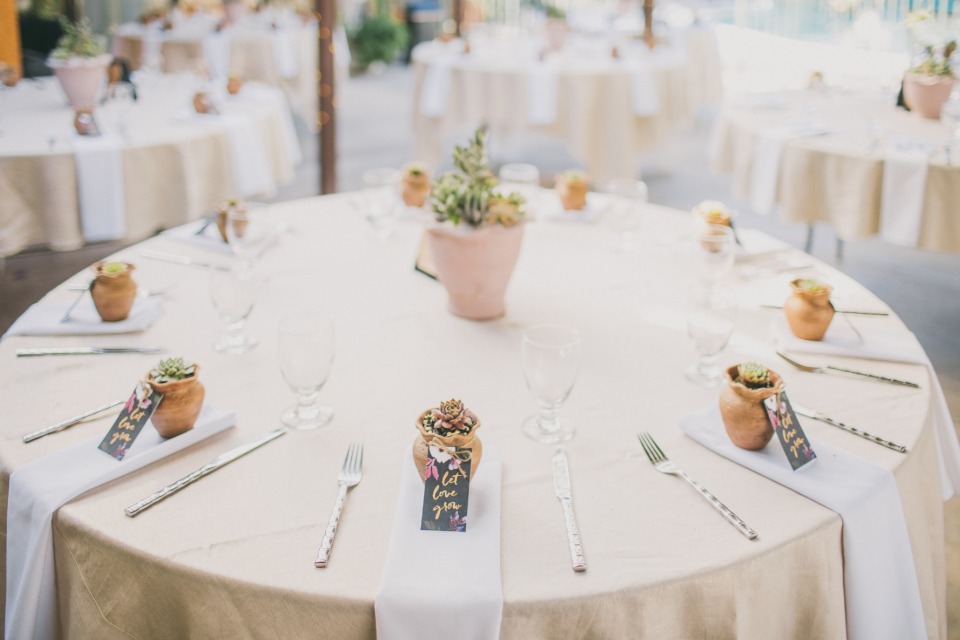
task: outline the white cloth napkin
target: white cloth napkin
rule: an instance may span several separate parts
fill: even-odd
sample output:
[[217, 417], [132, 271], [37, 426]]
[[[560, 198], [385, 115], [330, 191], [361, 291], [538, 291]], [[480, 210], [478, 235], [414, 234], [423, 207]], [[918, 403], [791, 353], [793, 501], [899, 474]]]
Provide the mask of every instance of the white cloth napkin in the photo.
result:
[[275, 192], [276, 188], [275, 180], [268, 162], [263, 139], [260, 132], [252, 118], [236, 114], [223, 114], [217, 119], [228, 131], [235, 188], [238, 195], [245, 197], [260, 195], [269, 195]]
[[205, 218], [164, 231], [162, 235], [170, 237], [182, 242], [195, 245], [221, 254], [232, 255], [234, 251], [227, 242], [223, 240], [215, 221], [211, 221], [208, 225]]
[[822, 125], [807, 123], [793, 123], [762, 130], [758, 134], [755, 146], [755, 155], [752, 167], [750, 200], [751, 206], [755, 212], [766, 215], [772, 211], [776, 202], [780, 162], [785, 144], [791, 139], [821, 135], [828, 132]]
[[639, 117], [647, 117], [657, 115], [660, 110], [660, 96], [653, 70], [649, 63], [644, 61], [643, 63], [635, 66], [630, 74], [630, 81], [631, 103], [634, 114]]
[[929, 159], [932, 149], [926, 141], [906, 138], [893, 138], [885, 150], [881, 199], [880, 224], [880, 235], [886, 242], [915, 247], [918, 242], [926, 188]]
[[762, 451], [747, 451], [732, 444], [725, 433], [717, 404], [703, 411], [681, 417], [680, 428], [700, 444], [729, 459], [809, 498], [840, 515], [843, 522], [842, 532], [847, 631], [850, 640], [872, 640], [878, 638], [926, 638], [926, 625], [907, 528], [896, 484], [891, 473], [858, 457], [819, 441], [812, 444], [818, 458], [799, 471], [792, 471], [778, 442], [774, 439]]
[[271, 36], [277, 71], [281, 78], [287, 79], [296, 78], [298, 74], [299, 65], [296, 34], [293, 29], [285, 28], [280, 28], [273, 31]]
[[154, 324], [161, 315], [163, 308], [162, 298], [158, 296], [136, 298], [129, 315], [125, 320], [114, 322], [106, 322], [102, 321], [89, 294], [84, 294], [83, 298], [71, 312], [70, 321], [62, 322], [63, 317], [74, 300], [42, 300], [30, 306], [25, 313], [18, 318], [6, 333], [7, 336], [18, 335], [48, 336], [57, 335], [98, 335], [117, 334], [144, 331]]
[[122, 159], [123, 143], [119, 137], [106, 134], [99, 136], [74, 136], [72, 140], [75, 158], [78, 194], [82, 233], [85, 240], [91, 242], [110, 240], [121, 238], [126, 234], [124, 179]]
[[421, 115], [426, 117], [435, 118], [443, 116], [445, 112], [450, 88], [453, 65], [453, 61], [443, 56], [428, 63], [424, 79], [422, 92], [420, 97], [419, 108]]
[[193, 429], [179, 436], [163, 439], [150, 424], [146, 425], [123, 460], [119, 461], [97, 448], [104, 434], [49, 455], [14, 471], [10, 477], [7, 513], [7, 553], [5, 640], [53, 640], [59, 637], [55, 568], [53, 555], [52, 518], [57, 509], [78, 495], [132, 472], [188, 447], [233, 425], [236, 417], [230, 412], [219, 412], [205, 405]]
[[[401, 639], [442, 640], [454, 636], [462, 640], [496, 640], [499, 636], [503, 602], [500, 571], [500, 524], [501, 462], [496, 448], [485, 445], [481, 465], [470, 485], [467, 531], [461, 533], [420, 531], [423, 486], [408, 452], [402, 468], [398, 504], [380, 590], [375, 600], [376, 636], [381, 640]], [[453, 562], [465, 578], [454, 590], [436, 580], [426, 579], [431, 562], [436, 559]]]
[[856, 324], [863, 338], [862, 344], [844, 319], [835, 317], [823, 339], [819, 341], [800, 340], [791, 333], [784, 317], [780, 315], [774, 323], [774, 339], [782, 349], [793, 353], [844, 356], [899, 362], [922, 364], [928, 368], [933, 408], [934, 433], [939, 457], [943, 499], [947, 500], [960, 491], [960, 444], [953, 426], [953, 421], [938, 377], [928, 357], [914, 334], [906, 329], [871, 327], [862, 322]]
[[230, 51], [232, 35], [232, 29], [224, 29], [224, 30], [207, 34], [202, 41], [203, 54], [208, 70], [212, 79], [224, 81], [229, 77], [230, 69]]
[[555, 65], [548, 63], [535, 63], [528, 68], [527, 75], [526, 95], [527, 105], [527, 123], [533, 125], [543, 125], [553, 123], [557, 117], [558, 95], [558, 73]]

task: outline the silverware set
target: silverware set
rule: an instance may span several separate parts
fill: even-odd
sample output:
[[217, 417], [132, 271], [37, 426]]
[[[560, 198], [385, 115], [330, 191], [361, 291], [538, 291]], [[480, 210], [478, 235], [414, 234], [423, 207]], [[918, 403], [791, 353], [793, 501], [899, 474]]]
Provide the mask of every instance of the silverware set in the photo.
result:
[[22, 348], [15, 351], [16, 357], [32, 357], [62, 355], [100, 355], [137, 353], [144, 354], [152, 354], [165, 353], [167, 350], [161, 347], [96, 347], [82, 346], [80, 347], [27, 348]]
[[816, 366], [801, 363], [791, 358], [781, 351], [776, 351], [777, 355], [796, 368], [802, 371], [814, 373], [843, 373], [866, 378], [882, 382], [914, 388], [920, 388], [919, 384], [912, 382], [855, 370], [830, 365]]
[[98, 407], [43, 429], [24, 435], [22, 439], [25, 444], [36, 440], [48, 435], [62, 431], [94, 416], [110, 409], [124, 404], [125, 400], [118, 400]]
[[339, 493], [325, 531], [315, 562], [315, 566], [322, 568], [328, 565], [348, 489], [359, 484], [362, 478], [363, 452], [363, 445], [358, 443], [351, 443], [348, 448], [338, 477]]
[[906, 447], [878, 437], [851, 426], [847, 425], [820, 412], [795, 403], [791, 403], [794, 410], [797, 414], [822, 422], [841, 429], [865, 439], [902, 453], [906, 453], [908, 451]]
[[584, 572], [587, 568], [573, 506], [571, 486], [567, 456], [563, 448], [558, 447], [553, 457], [553, 472], [555, 492], [562, 506], [573, 572]]

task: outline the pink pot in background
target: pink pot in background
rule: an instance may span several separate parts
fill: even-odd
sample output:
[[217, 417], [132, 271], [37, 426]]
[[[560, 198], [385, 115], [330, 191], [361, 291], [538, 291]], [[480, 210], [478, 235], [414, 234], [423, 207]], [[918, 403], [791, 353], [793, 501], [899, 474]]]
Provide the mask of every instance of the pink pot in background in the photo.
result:
[[904, 96], [904, 101], [911, 111], [923, 117], [933, 119], [939, 119], [943, 105], [948, 100], [956, 79], [951, 77], [921, 75], [912, 73], [905, 75], [903, 88]]
[[548, 50], [554, 52], [558, 52], [563, 50], [567, 36], [570, 30], [569, 24], [565, 19], [553, 18], [547, 18], [545, 25], [545, 34]]
[[523, 233], [523, 224], [510, 227], [494, 225], [473, 229], [456, 229], [437, 227], [428, 230], [430, 248], [439, 280], [445, 287], [449, 296], [448, 309], [455, 315], [474, 320], [484, 320], [497, 318], [505, 314], [504, 296], [521, 248]]
[[230, 25], [234, 25], [240, 22], [247, 13], [247, 6], [245, 2], [239, 1], [235, 1], [231, 2], [224, 2], [223, 7], [225, 18], [225, 22]]
[[107, 69], [112, 59], [111, 55], [105, 55], [92, 58], [71, 58], [64, 60], [48, 60], [47, 64], [52, 68], [58, 79], [70, 105], [75, 109], [93, 110], [99, 103], [99, 96], [107, 80]]

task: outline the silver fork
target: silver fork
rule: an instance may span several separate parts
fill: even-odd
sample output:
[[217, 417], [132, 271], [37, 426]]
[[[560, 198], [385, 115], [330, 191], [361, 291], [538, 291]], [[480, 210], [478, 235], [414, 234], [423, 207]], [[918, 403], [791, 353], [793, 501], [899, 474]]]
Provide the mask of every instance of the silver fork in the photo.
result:
[[821, 373], [840, 372], [907, 387], [916, 388], [920, 388], [919, 384], [912, 382], [865, 372], [827, 365], [823, 366], [813, 366], [800, 363], [780, 351], [776, 351], [777, 355], [798, 369], [805, 372]]
[[363, 445], [358, 443], [351, 443], [348, 447], [338, 478], [339, 492], [333, 511], [328, 521], [324, 536], [321, 543], [315, 563], [315, 567], [326, 567], [329, 561], [341, 514], [345, 501], [348, 488], [353, 487], [360, 483], [362, 477]]
[[679, 476], [690, 484], [729, 522], [748, 539], [755, 540], [759, 535], [731, 510], [721, 502], [717, 498], [670, 461], [650, 435], [645, 432], [638, 434], [638, 438], [645, 453], [657, 471], [666, 474]]

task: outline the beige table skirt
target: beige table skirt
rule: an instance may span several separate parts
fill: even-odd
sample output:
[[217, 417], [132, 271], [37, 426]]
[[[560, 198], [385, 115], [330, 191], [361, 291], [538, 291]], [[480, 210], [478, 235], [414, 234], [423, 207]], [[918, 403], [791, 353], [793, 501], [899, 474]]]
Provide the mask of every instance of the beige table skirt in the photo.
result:
[[[651, 206], [644, 209], [645, 238], [636, 254], [612, 254], [602, 225], [539, 222], [528, 226], [502, 319], [478, 323], [451, 316], [442, 286], [412, 269], [422, 230], [405, 222], [392, 239], [383, 242], [352, 207], [350, 194], [274, 205], [270, 209], [287, 230], [257, 265], [263, 282], [248, 328], [262, 340], [256, 349], [236, 358], [212, 350], [219, 329], [203, 271], [142, 259], [137, 245], [117, 255], [136, 263], [141, 286], [169, 283], [164, 315], [150, 331], [124, 338], [124, 344], [162, 345], [201, 364], [209, 403], [237, 412], [236, 428], [70, 502], [54, 516], [54, 538], [59, 602], [65, 638], [374, 638], [374, 607], [395, 512], [400, 473], [408, 466], [418, 413], [448, 396], [462, 398], [484, 421], [483, 441], [498, 448], [503, 460], [501, 563], [504, 604], [501, 637], [845, 638], [841, 520], [836, 513], [712, 453], [679, 431], [677, 417], [716, 402], [716, 392], [688, 384], [681, 371], [696, 357], [685, 331], [683, 304], [693, 272], [686, 245], [663, 246], [656, 237], [674, 237], [690, 224], [688, 214]], [[946, 638], [943, 514], [926, 370], [914, 365], [853, 361], [860, 368], [920, 381], [921, 390], [795, 372], [776, 359], [768, 335], [777, 312], [744, 305], [724, 363], [755, 359], [774, 367], [785, 377], [795, 398], [817, 398], [817, 407], [910, 448], [905, 456], [819, 423], [804, 422], [808, 435], [893, 471], [902, 498], [930, 638]], [[15, 348], [70, 343], [77, 340], [17, 337], [0, 341], [0, 434], [0, 518], [5, 518], [8, 474], [33, 460], [106, 430], [110, 420], [97, 420], [24, 446], [18, 436], [128, 392], [156, 358], [148, 355], [15, 359]], [[130, 520], [122, 509], [224, 451], [277, 426], [281, 410], [295, 401], [278, 370], [276, 332], [282, 316], [309, 306], [331, 312], [337, 325], [337, 360], [320, 397], [337, 412], [331, 424], [313, 432], [292, 432]], [[549, 448], [523, 436], [519, 424], [537, 408], [523, 381], [519, 342], [525, 326], [560, 321], [580, 329], [584, 356], [578, 381], [564, 411], [579, 429], [568, 448], [577, 513], [589, 568], [583, 575], [571, 572], [560, 507], [553, 493]], [[337, 488], [336, 475], [348, 442], [365, 441], [364, 481], [351, 492], [329, 568], [318, 570], [312, 565]], [[747, 541], [684, 482], [655, 472], [636, 442], [637, 431], [650, 431], [667, 453], [760, 532], [758, 541]], [[820, 264], [849, 305], [879, 304], [864, 288]], [[762, 286], [785, 298], [788, 276], [734, 282], [744, 298]], [[139, 245], [219, 259], [166, 236]], [[61, 300], [76, 295], [60, 287], [48, 295]], [[83, 342], [112, 345], [117, 339], [100, 336]], [[891, 317], [863, 320], [903, 327]], [[425, 573], [436, 571], [435, 559], [424, 558]]]

